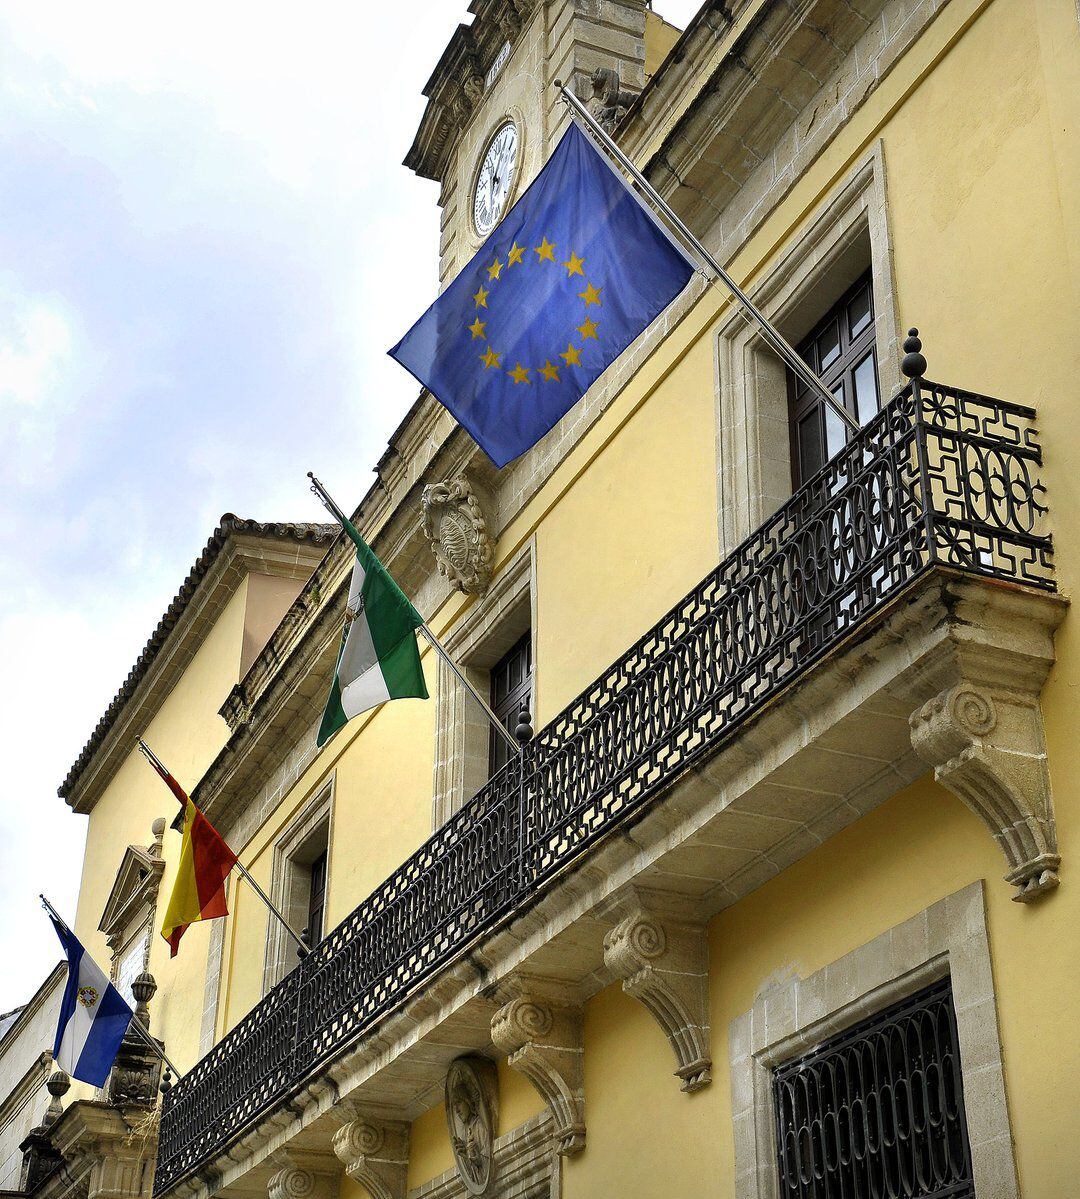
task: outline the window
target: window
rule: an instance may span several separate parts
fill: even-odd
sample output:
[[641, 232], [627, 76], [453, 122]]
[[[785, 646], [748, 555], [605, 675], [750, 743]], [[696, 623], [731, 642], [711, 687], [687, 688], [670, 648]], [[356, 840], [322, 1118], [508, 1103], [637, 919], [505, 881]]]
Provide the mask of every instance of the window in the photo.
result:
[[[878, 411], [880, 402], [875, 336], [875, 318], [871, 275], [868, 271], [840, 300], [797, 348], [798, 352], [815, 371], [844, 408], [863, 425]], [[844, 445], [847, 429], [841, 417], [801, 380], [788, 371], [788, 385], [793, 485], [798, 488], [817, 472]]]
[[785, 1199], [825, 1199], [831, 1197], [918, 1199], [965, 1199], [975, 1196], [951, 981], [948, 977], [814, 1048], [804, 1056], [773, 1069], [773, 1093], [780, 1195]]
[[135, 1002], [131, 986], [135, 980], [146, 968], [150, 939], [150, 928], [148, 924], [139, 932], [131, 943], [115, 959], [115, 972], [114, 985], [124, 1000], [134, 1007]]
[[[531, 708], [532, 678], [531, 631], [527, 631], [491, 669], [491, 707], [505, 728], [513, 735], [522, 706]], [[509, 759], [511, 751], [505, 740], [492, 728], [489, 737], [489, 775], [496, 773]]]
[[[306, 943], [314, 948], [328, 932], [326, 905], [329, 887], [329, 855], [334, 784], [332, 779], [293, 820], [278, 839], [274, 847], [270, 894], [290, 927], [299, 934], [306, 930]], [[287, 935], [276, 920], [269, 920], [263, 979], [264, 994], [297, 965], [298, 957], [295, 941]]]
[[312, 862], [310, 867], [308, 909], [306, 926], [308, 944], [314, 948], [323, 938], [327, 872], [328, 851], [324, 849]]

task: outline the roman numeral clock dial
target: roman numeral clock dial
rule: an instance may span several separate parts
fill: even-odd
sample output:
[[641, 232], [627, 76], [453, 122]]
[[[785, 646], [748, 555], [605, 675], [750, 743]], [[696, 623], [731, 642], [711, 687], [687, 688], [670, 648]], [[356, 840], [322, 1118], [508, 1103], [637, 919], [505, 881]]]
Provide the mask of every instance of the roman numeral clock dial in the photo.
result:
[[518, 135], [516, 126], [512, 121], [508, 121], [496, 131], [484, 154], [476, 184], [473, 203], [473, 214], [476, 231], [482, 237], [487, 236], [502, 216], [515, 175], [518, 150]]

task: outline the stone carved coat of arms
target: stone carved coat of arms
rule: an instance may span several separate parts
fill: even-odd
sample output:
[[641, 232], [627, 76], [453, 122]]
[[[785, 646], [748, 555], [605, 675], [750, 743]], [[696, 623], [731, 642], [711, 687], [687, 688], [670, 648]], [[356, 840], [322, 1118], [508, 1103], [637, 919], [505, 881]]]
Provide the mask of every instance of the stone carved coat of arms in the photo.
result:
[[483, 595], [491, 580], [495, 547], [481, 505], [468, 480], [459, 476], [424, 488], [422, 499], [423, 529], [432, 546], [441, 573], [449, 578], [455, 588], [468, 594]]

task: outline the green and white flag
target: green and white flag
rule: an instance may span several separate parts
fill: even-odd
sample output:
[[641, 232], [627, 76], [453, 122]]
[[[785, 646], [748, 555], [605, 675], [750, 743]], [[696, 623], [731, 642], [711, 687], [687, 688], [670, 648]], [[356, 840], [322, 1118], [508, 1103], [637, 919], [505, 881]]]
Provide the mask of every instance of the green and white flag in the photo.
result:
[[351, 718], [388, 700], [407, 697], [428, 698], [414, 630], [424, 621], [350, 521], [344, 522], [345, 530], [356, 546], [356, 560], [352, 576], [341, 649], [334, 678], [316, 742], [320, 747]]

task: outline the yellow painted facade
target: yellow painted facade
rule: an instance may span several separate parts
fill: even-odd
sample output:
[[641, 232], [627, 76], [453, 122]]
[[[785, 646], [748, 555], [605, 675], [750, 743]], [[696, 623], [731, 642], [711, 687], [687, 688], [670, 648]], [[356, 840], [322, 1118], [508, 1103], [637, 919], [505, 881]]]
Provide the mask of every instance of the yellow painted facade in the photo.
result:
[[[738, 1191], [728, 1032], [771, 978], [812, 974], [970, 884], [983, 881], [1008, 1108], [1020, 1194], [1030, 1199], [1068, 1195], [1080, 1170], [1075, 1114], [1080, 1104], [1080, 1014], [1075, 985], [1080, 909], [1075, 874], [1080, 855], [1076, 720], [1080, 659], [1071, 615], [1054, 640], [1056, 659], [1041, 698], [1061, 865], [1062, 886], [1032, 904], [1013, 903], [1003, 857], [982, 822], [927, 772], [712, 919], [708, 926], [712, 1084], [692, 1095], [679, 1091], [669, 1044], [645, 1008], [609, 980], [582, 1004], [587, 1147], [562, 1163], [565, 1199], [733, 1195]], [[919, 325], [933, 378], [1038, 409], [1059, 590], [1072, 596], [1080, 563], [1080, 422], [1076, 420], [1080, 275], [1080, 30], [1073, 0], [952, 0], [939, 10], [739, 247], [729, 269], [749, 287], [766, 277], [871, 153], [881, 153], [898, 329]], [[732, 312], [723, 292], [712, 287], [684, 311], [651, 354], [631, 349], [631, 369], [599, 413], [500, 530], [495, 550], [495, 583], [532, 546], [533, 724], [541, 728], [716, 565], [721, 549], [723, 478], [717, 428], [718, 338]], [[275, 887], [275, 846], [313, 801], [331, 786], [326, 929], [335, 927], [431, 834], [439, 709], [436, 700], [392, 703], [357, 719], [303, 766], [240, 846], [242, 860], [268, 891]], [[149, 964], [160, 988], [152, 1006], [155, 1030], [183, 1070], [198, 1061], [209, 958], [220, 954], [212, 1020], [219, 1040], [264, 996], [269, 916], [251, 891], [234, 879], [219, 952], [206, 925], [189, 930], [175, 963], [155, 936]], [[246, 626], [264, 642], [274, 623], [247, 615], [247, 581], [236, 589], [144, 733], [180, 779], [199, 780], [231, 739], [218, 710], [239, 678]], [[171, 814], [168, 795], [133, 751], [94, 805], [90, 818], [77, 931], [90, 949], [108, 958], [97, 925], [124, 845], [145, 842], [152, 817]], [[406, 1173], [409, 1194], [455, 1166], [441, 1093], [418, 1095]], [[491, 1048], [499, 1064], [501, 1136], [540, 1116], [545, 1104], [529, 1082]], [[428, 621], [448, 640], [475, 610], [479, 600], [444, 589]], [[700, 69], [699, 85], [769, 4], [743, 5]], [[696, 90], [674, 96], [643, 141], [642, 160], [655, 153]], [[179, 840], [166, 832], [163, 889], [169, 888]], [[441, 684], [436, 659], [426, 646], [423, 657], [433, 698]], [[340, 1199], [360, 1199], [365, 1186], [342, 1174]], [[269, 587], [282, 611], [292, 599]], [[900, 380], [881, 377], [884, 394]]]

